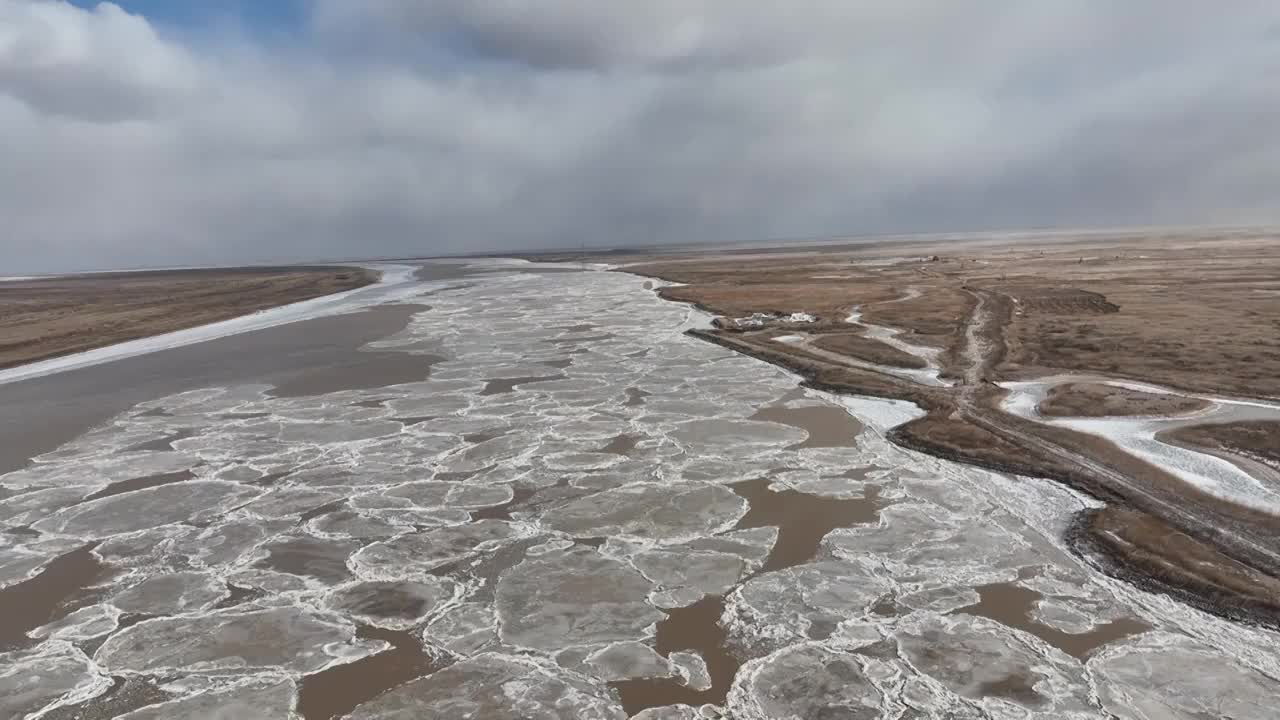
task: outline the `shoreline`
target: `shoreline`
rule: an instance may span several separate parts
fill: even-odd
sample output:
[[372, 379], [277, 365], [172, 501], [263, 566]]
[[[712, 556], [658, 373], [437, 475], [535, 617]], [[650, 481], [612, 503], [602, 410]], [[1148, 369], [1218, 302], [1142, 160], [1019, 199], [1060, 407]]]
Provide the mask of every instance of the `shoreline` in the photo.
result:
[[[822, 268], [833, 259], [808, 257], [770, 267], [724, 269], [726, 258], [705, 256], [674, 263], [621, 264], [617, 271], [670, 283], [656, 293], [666, 301], [690, 305], [722, 319], [715, 328], [689, 332], [694, 337], [785, 369], [802, 379], [802, 386], [845, 395], [912, 401], [925, 415], [892, 428], [884, 436], [894, 445], [958, 463], [1053, 480], [1102, 502], [1109, 513], [1081, 513], [1064, 539], [1079, 558], [1104, 573], [1233, 620], [1280, 628], [1280, 605], [1264, 591], [1280, 574], [1280, 557], [1274, 551], [1273, 515], [1186, 481], [1175, 462], [1154, 464], [1109, 439], [1011, 415], [1001, 404], [1008, 394], [1006, 372], [1025, 373], [1032, 368], [1017, 361], [1018, 337], [1013, 333], [1032, 303], [956, 280], [925, 263], [886, 279], [860, 266], [856, 257], [842, 267], [865, 282], [830, 285]], [[939, 389], [905, 379], [888, 367], [872, 367], [811, 352], [787, 323], [788, 314], [803, 313], [814, 338], [846, 329], [872, 337], [861, 320], [863, 307], [884, 327], [919, 341], [937, 339], [935, 354], [940, 375], [957, 381]], [[1046, 317], [1076, 312], [1082, 325], [1119, 310], [1091, 301], [1099, 295], [1071, 289], [1046, 293]], [[1126, 512], [1142, 519], [1145, 530], [1105, 553], [1098, 550], [1108, 537], [1103, 521]], [[1181, 548], [1177, 557], [1167, 556], [1153, 538], [1176, 537]], [[952, 304], [910, 303], [927, 287]], [[765, 318], [752, 327], [738, 327], [723, 318]], [[1069, 367], [1037, 368], [1052, 375], [1085, 375]], [[1162, 391], [1179, 395], [1165, 377], [1157, 377]], [[1218, 400], [1233, 394], [1229, 387], [1214, 389]], [[1203, 562], [1182, 562], [1192, 556]]]
[[[416, 266], [371, 264], [331, 266], [216, 268], [131, 272], [52, 277], [0, 283], [0, 304], [17, 308], [0, 328], [0, 384], [17, 382], [160, 350], [182, 346], [383, 302], [385, 290], [411, 279]], [[369, 303], [350, 302], [369, 295]]]
[[[1219, 617], [1249, 625], [1280, 629], [1280, 610], [1274, 602], [1259, 601], [1251, 594], [1235, 595], [1194, 572], [1178, 573], [1166, 558], [1129, 557], [1125, 552], [1101, 541], [1105, 532], [1094, 526], [1102, 509], [1139, 514], [1182, 539], [1200, 560], [1237, 572], [1248, 585], [1280, 569], [1242, 552], [1243, 547], [1206, 529], [1201, 522], [1186, 523], [1184, 518], [1162, 517], [1153, 507], [1079, 468], [1057, 465], [1033, 453], [1020, 462], [1003, 453], [966, 454], [955, 448], [933, 443], [913, 432], [916, 426], [939, 411], [920, 396], [909, 397], [853, 383], [824, 381], [816, 368], [795, 365], [788, 356], [730, 341], [715, 332], [688, 330], [687, 335], [786, 370], [800, 379], [800, 386], [840, 396], [912, 403], [924, 414], [893, 426], [883, 434], [886, 440], [896, 446], [950, 462], [1052, 481], [1103, 503], [1103, 508], [1082, 510], [1073, 518], [1068, 532], [1061, 538], [1076, 556], [1103, 573], [1148, 592], [1159, 593]], [[1166, 471], [1137, 458], [1128, 458], [1147, 473], [1158, 477]], [[1106, 441], [1083, 435], [1083, 444], [1095, 452]], [[1230, 527], [1236, 518], [1223, 518]], [[1192, 487], [1183, 489], [1193, 496]]]

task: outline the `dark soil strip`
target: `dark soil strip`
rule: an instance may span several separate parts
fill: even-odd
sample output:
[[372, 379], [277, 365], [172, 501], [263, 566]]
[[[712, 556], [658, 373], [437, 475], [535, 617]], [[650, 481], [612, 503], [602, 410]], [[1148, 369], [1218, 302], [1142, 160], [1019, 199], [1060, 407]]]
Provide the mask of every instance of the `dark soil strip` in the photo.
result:
[[[1100, 534], [1098, 524], [1105, 513], [1116, 511], [1112, 508], [1083, 510], [1074, 517], [1065, 538], [1072, 550], [1098, 570], [1149, 592], [1165, 594], [1208, 613], [1246, 624], [1280, 630], [1280, 593], [1271, 594], [1233, 591], [1221, 582], [1234, 574], [1243, 579], [1256, 571], [1225, 556], [1213, 545], [1175, 531], [1164, 542], [1182, 542], [1181, 555], [1189, 557], [1199, 574], [1195, 574], [1141, 550], [1118, 548], [1110, 535]], [[1138, 513], [1131, 510], [1119, 510], [1124, 513]]]

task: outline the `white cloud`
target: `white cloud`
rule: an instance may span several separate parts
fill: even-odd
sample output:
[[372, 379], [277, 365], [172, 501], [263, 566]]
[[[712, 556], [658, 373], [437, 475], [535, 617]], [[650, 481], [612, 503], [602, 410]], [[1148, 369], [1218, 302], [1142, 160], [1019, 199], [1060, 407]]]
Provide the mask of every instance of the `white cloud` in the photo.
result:
[[60, 2], [20, 2], [0, 1], [0, 86], [37, 110], [53, 114], [104, 120], [125, 118], [149, 111], [154, 103], [178, 99], [198, 82], [194, 65], [182, 50], [162, 42], [144, 19], [129, 15], [113, 4], [105, 3], [88, 12]]
[[1277, 219], [1271, 191], [1280, 179], [1280, 11], [1273, 3], [1242, 0], [1227, 14], [1190, 0], [1023, 0], [743, 3], [721, 0], [601, 3], [584, 0], [372, 0], [366, 3], [315, 0], [313, 16], [299, 41], [277, 45], [247, 37], [170, 35], [108, 3], [89, 11], [51, 0], [0, 0], [0, 252], [12, 272], [76, 266], [258, 261], [564, 245], [736, 239], [866, 232], [1125, 223], [1229, 222]]

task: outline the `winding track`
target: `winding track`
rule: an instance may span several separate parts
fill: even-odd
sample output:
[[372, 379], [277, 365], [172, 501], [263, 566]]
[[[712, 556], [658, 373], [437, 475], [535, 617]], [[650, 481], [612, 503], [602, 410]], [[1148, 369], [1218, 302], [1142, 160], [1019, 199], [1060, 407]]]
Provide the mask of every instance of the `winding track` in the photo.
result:
[[1105, 483], [1108, 487], [1129, 498], [1139, 498], [1146, 507], [1158, 508], [1160, 517], [1179, 527], [1197, 530], [1198, 534], [1216, 538], [1234, 550], [1243, 550], [1254, 560], [1261, 560], [1267, 567], [1280, 568], [1280, 553], [1273, 543], [1261, 540], [1246, 528], [1242, 530], [1218, 525], [1210, 525], [1202, 518], [1146, 487], [1139, 481], [1093, 458], [1078, 453], [1042, 437], [1024, 431], [1003, 419], [1004, 412], [984, 407], [979, 400], [986, 372], [994, 362], [995, 344], [1002, 341], [1002, 328], [991, 308], [991, 299], [988, 291], [967, 290], [975, 299], [975, 306], [967, 321], [965, 331], [965, 345], [960, 355], [966, 362], [956, 408], [963, 419], [988, 432], [1008, 438]]
[[[1170, 476], [1167, 488], [1122, 471], [1105, 461], [1062, 444], [1027, 428], [1022, 420], [992, 405], [992, 397], [997, 388], [986, 379], [1004, 350], [1003, 324], [992, 306], [998, 304], [998, 295], [993, 291], [962, 287], [975, 301], [965, 322], [960, 357], [959, 381], [949, 387], [955, 392], [947, 393], [955, 404], [953, 418], [1005, 439], [1046, 460], [1051, 460], [1119, 497], [1123, 504], [1155, 516], [1191, 536], [1206, 540], [1228, 556], [1267, 575], [1280, 576], [1280, 546], [1276, 523], [1247, 518], [1225, 508], [1238, 508], [1260, 517], [1259, 512], [1216, 498], [1217, 508], [1198, 501], [1190, 491], [1179, 493], [1176, 488], [1182, 482]], [[854, 368], [935, 392], [947, 388], [927, 388], [886, 368], [811, 346], [808, 338], [798, 333], [794, 341], [786, 343], [812, 361], [830, 366]], [[752, 345], [700, 336], [747, 354], [753, 354]], [[1144, 462], [1118, 447], [1117, 451], [1139, 462]], [[1151, 473], [1162, 473], [1158, 466], [1150, 465]]]

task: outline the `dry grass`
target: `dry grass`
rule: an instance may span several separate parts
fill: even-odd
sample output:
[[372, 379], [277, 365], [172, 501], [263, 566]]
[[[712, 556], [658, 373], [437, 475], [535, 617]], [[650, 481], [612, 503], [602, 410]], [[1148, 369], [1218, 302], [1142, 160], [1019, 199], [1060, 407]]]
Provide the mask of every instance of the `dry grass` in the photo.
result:
[[224, 270], [174, 271], [76, 276], [0, 283], [0, 369], [134, 339], [223, 320], [278, 306], [363, 286], [376, 280], [376, 273], [356, 268], [266, 268]]
[[[943, 375], [958, 380], [954, 388], [924, 387], [884, 373], [850, 368], [799, 347], [767, 342], [768, 333], [698, 332], [699, 336], [792, 370], [820, 389], [915, 401], [929, 414], [892, 432], [894, 442], [933, 454], [1009, 472], [1057, 479], [1108, 503], [1108, 516], [1082, 530], [1072, 542], [1091, 543], [1143, 581], [1232, 617], [1249, 616], [1274, 622], [1280, 567], [1269, 550], [1280, 537], [1274, 516], [1208, 496], [1103, 439], [1012, 417], [998, 410], [999, 388], [985, 381], [1023, 379], [1074, 372], [1140, 380], [1201, 392], [1248, 396], [1280, 396], [1280, 243], [1268, 232], [1211, 235], [1188, 234], [1062, 237], [1046, 242], [890, 243], [814, 251], [729, 253], [609, 258], [629, 271], [685, 283], [662, 294], [731, 318], [760, 313], [810, 312], [822, 321], [807, 329], [818, 348], [885, 365], [903, 362], [842, 319], [857, 305], [866, 323], [901, 328], [914, 343], [940, 347]], [[1058, 390], [1041, 407], [1047, 415], [1183, 414], [1205, 407], [1199, 400], [1139, 393], [1084, 382]], [[1179, 440], [1272, 462], [1280, 455], [1277, 427], [1186, 430]], [[1108, 529], [1130, 521], [1124, 534], [1104, 537]], [[1224, 526], [1249, 541], [1238, 543]]]
[[904, 368], [919, 369], [927, 367], [927, 363], [923, 359], [877, 340], [867, 338], [852, 332], [837, 332], [820, 335], [814, 344], [820, 348], [878, 364]]
[[753, 335], [715, 330], [692, 330], [694, 336], [787, 369], [803, 377], [808, 385], [825, 390], [911, 401], [925, 408], [936, 408], [945, 405], [945, 399], [937, 390], [907, 384], [889, 376], [874, 372], [831, 363], [826, 360], [809, 354], [802, 349], [771, 342], [766, 335]]
[[1280, 616], [1280, 580], [1258, 572], [1223, 554], [1211, 545], [1183, 533], [1156, 517], [1127, 508], [1109, 507], [1090, 516], [1087, 528], [1095, 547], [1119, 562], [1127, 573], [1157, 584], [1190, 600], [1212, 602], [1219, 611], [1226, 609], [1240, 615], [1274, 619]]
[[757, 312], [787, 314], [794, 312], [809, 312], [825, 320], [842, 321], [853, 306], [890, 300], [901, 294], [897, 288], [873, 282], [870, 274], [843, 271], [830, 273], [809, 256], [795, 257], [770, 256], [766, 259], [721, 258], [716, 256], [704, 256], [693, 260], [667, 261], [654, 257], [637, 258], [625, 268], [627, 272], [660, 278], [682, 285], [665, 288], [662, 294], [672, 300], [697, 303], [725, 317], [739, 317]]
[[974, 302], [970, 295], [954, 287], [942, 286], [915, 287], [923, 293], [920, 297], [910, 300], [868, 305], [864, 310], [864, 319], [870, 323], [903, 329], [910, 335], [909, 340], [914, 343], [947, 348], [958, 340], [966, 319], [972, 310]]
[[[1249, 396], [1280, 396], [1280, 244], [1273, 240], [1234, 240], [1207, 239], [1122, 249], [1104, 260], [1062, 265], [1062, 253], [1051, 259], [1060, 265], [1052, 270], [1050, 260], [1009, 264], [1024, 277], [991, 285], [1021, 302], [1006, 333], [1010, 350], [1003, 371], [1006, 376], [1020, 376], [1055, 369], [1103, 373], [1151, 381], [1191, 390]], [[1053, 305], [1041, 303], [1045, 275], [1053, 275], [1059, 288], [1094, 294], [1095, 302]]]
[[933, 413], [906, 424], [896, 430], [898, 438], [913, 448], [950, 459], [999, 469], [1014, 469], [1027, 463], [1026, 452], [1016, 444], [963, 420], [939, 413]]
[[[1136, 234], [1114, 237], [1067, 237], [1051, 242], [881, 244], [813, 252], [610, 257], [630, 271], [688, 284], [665, 292], [670, 298], [698, 304], [724, 316], [737, 317], [756, 312], [811, 312], [834, 323], [852, 306], [863, 306], [867, 322], [903, 328], [919, 343], [953, 348], [973, 300], [964, 288], [982, 289], [1009, 299], [1012, 318], [1004, 333], [1008, 348], [992, 379], [1017, 379], [1064, 371], [1095, 373], [1150, 381], [1190, 390], [1248, 396], [1280, 396], [1280, 240], [1267, 233], [1203, 235], [1184, 233], [1165, 236]], [[919, 299], [893, 303], [908, 287], [923, 293]]]
[[1280, 422], [1269, 422], [1262, 421], [1193, 426], [1180, 428], [1161, 434], [1160, 438], [1188, 445], [1242, 455], [1275, 467], [1280, 467]]
[[1156, 416], [1181, 415], [1205, 409], [1211, 404], [1206, 401], [1175, 395], [1151, 394], [1114, 386], [1089, 383], [1068, 383], [1053, 387], [1037, 409], [1043, 415], [1053, 417], [1095, 417], [1147, 415]]

